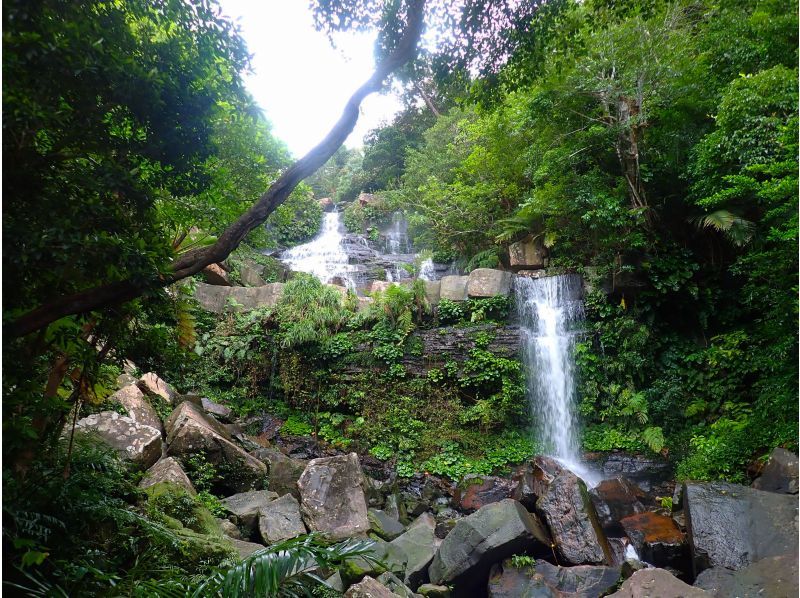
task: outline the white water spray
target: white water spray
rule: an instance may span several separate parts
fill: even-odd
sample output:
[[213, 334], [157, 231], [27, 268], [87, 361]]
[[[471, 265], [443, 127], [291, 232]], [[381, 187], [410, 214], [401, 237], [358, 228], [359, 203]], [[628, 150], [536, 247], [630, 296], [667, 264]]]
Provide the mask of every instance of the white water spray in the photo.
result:
[[419, 271], [418, 278], [422, 280], [431, 281], [435, 280], [436, 273], [434, 264], [432, 258], [428, 258], [421, 263], [419, 267]]
[[515, 294], [520, 321], [528, 400], [537, 430], [537, 437], [543, 444], [546, 451], [591, 486], [600, 480], [580, 461], [577, 418], [575, 413], [576, 391], [573, 354], [575, 334], [583, 319], [582, 280], [577, 274], [537, 278], [517, 277], [515, 281]]

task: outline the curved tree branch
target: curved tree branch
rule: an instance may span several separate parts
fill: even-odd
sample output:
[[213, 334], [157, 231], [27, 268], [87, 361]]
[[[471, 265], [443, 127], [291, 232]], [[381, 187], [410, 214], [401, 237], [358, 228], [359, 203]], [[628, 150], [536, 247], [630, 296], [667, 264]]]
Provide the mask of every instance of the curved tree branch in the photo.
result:
[[414, 56], [423, 25], [424, 0], [409, 0], [406, 30], [396, 49], [378, 65], [372, 75], [349, 99], [340, 118], [323, 140], [282, 174], [258, 200], [255, 204], [224, 230], [213, 245], [188, 251], [172, 263], [169, 274], [158, 279], [144, 282], [128, 280], [92, 288], [69, 296], [59, 298], [24, 314], [4, 326], [4, 336], [11, 338], [29, 334], [65, 316], [87, 312], [134, 299], [149, 290], [166, 286], [197, 273], [210, 264], [222, 261], [236, 249], [249, 232], [264, 222], [271, 213], [284, 202], [299, 183], [312, 174], [330, 158], [352, 132], [358, 119], [360, 103], [370, 94], [380, 90], [385, 79]]

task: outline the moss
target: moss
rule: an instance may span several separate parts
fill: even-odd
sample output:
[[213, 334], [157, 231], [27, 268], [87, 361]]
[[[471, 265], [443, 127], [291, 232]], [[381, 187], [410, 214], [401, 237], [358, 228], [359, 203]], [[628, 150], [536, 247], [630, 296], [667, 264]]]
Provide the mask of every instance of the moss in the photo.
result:
[[223, 535], [214, 515], [198, 500], [192, 496], [183, 488], [171, 482], [161, 482], [145, 489], [147, 500], [145, 508], [149, 516], [163, 522], [167, 525], [174, 528], [174, 522], [178, 522], [182, 527], [190, 529], [198, 533], [219, 536]]

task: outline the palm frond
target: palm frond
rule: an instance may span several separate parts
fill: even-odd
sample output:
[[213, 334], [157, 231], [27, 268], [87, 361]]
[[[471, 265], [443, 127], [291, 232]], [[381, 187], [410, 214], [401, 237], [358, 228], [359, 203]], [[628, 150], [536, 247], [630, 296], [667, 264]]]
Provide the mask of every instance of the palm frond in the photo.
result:
[[726, 209], [720, 209], [705, 215], [700, 216], [694, 219], [695, 224], [700, 228], [709, 228], [717, 231], [723, 234], [736, 246], [743, 246], [752, 239], [755, 229], [754, 223]]

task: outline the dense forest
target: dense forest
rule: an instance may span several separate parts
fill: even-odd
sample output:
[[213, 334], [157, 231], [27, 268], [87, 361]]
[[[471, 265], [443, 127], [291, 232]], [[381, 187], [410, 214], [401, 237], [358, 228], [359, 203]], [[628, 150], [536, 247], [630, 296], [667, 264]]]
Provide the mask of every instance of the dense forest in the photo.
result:
[[[276, 252], [309, 241], [319, 232], [326, 198], [338, 206], [348, 232], [371, 239], [400, 212], [418, 254], [466, 275], [478, 268], [510, 271], [509, 246], [522, 240], [547, 255], [547, 272], [580, 274], [586, 281], [585, 324], [575, 348], [582, 450], [642, 454], [669, 465], [675, 479], [749, 483], [775, 447], [798, 449], [798, 5], [792, 0], [467, 1], [458, 9], [445, 2], [312, 1], [317, 27], [323, 32], [378, 27], [376, 90], [389, 74], [405, 105], [392, 121], [368, 134], [361, 149], [344, 148], [349, 112], [319, 146], [295, 162], [243, 85], [250, 58], [239, 32], [212, 1], [133, 0], [80, 2], [9, 0], [3, 5], [3, 540], [5, 589], [29, 596], [129, 596], [341, 595], [318, 582], [319, 571], [333, 572], [347, 559], [367, 554], [369, 541], [329, 544], [313, 534], [277, 543], [242, 564], [214, 531], [244, 470], [197, 454], [180, 460], [193, 492], [140, 488], [144, 472], [75, 427], [77, 421], [108, 411], [127, 413], [112, 397], [123, 378], [155, 372], [179, 391], [226, 407], [248, 453], [256, 454], [269, 421], [277, 421], [282, 436], [312, 439], [334, 451], [360, 453], [404, 480], [430, 474], [453, 482], [510, 470], [544, 449], [531, 430], [521, 362], [497, 347], [515, 314], [514, 295], [430, 303], [422, 279], [359, 297], [306, 275], [287, 275]], [[257, 266], [264, 283], [285, 283], [277, 305], [215, 314], [200, 308], [194, 296], [206, 266], [223, 263], [230, 282], [247, 286], [245, 271]], [[424, 351], [437, 335], [467, 338], [464, 358], [430, 365]], [[423, 15], [429, 30], [451, 31], [436, 48], [419, 49], [409, 60]], [[168, 429], [179, 404], [151, 395], [152, 407]], [[273, 489], [261, 473], [250, 486]]]

